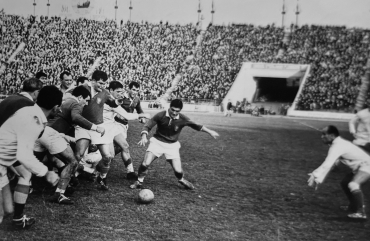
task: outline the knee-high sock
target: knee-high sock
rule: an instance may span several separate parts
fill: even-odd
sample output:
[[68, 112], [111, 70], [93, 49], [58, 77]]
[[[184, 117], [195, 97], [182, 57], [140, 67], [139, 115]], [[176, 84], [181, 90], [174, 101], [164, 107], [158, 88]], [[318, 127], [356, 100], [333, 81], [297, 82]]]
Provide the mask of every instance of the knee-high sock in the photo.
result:
[[177, 177], [178, 180], [181, 180], [182, 179], [184, 174], [181, 172], [182, 173], [178, 172], [174, 171], [176, 172], [174, 172], [176, 177]]
[[134, 168], [133, 166], [131, 157], [126, 160], [123, 159], [123, 161], [127, 171], [127, 173], [134, 172]]
[[100, 176], [101, 178], [105, 178], [106, 177], [108, 173], [110, 168], [110, 164], [113, 158], [111, 157], [103, 157], [103, 158], [98, 164], [96, 168], [96, 170], [100, 172]]
[[28, 196], [30, 188], [30, 186], [28, 185], [20, 184], [18, 183], [15, 188], [14, 195], [14, 219], [17, 219], [22, 217], [23, 216], [23, 212]]
[[347, 198], [349, 201], [349, 208], [352, 209], [353, 209], [355, 205], [354, 202], [352, 193], [348, 187], [348, 185], [351, 181], [353, 179], [353, 175], [352, 173], [347, 175], [343, 179], [340, 184], [342, 188], [342, 189], [347, 197]]
[[141, 164], [138, 170], [138, 181], [143, 182], [146, 175], [147, 175], [148, 171], [148, 167], [143, 165], [144, 164]]
[[75, 166], [77, 165], [74, 165], [71, 163], [65, 166], [60, 174], [60, 178], [58, 183], [56, 192], [63, 193], [64, 193], [71, 179], [72, 174], [75, 172]]
[[361, 190], [354, 190], [352, 193], [353, 198], [355, 207], [355, 211], [358, 212], [363, 212], [364, 210], [363, 205], [364, 207], [364, 201], [363, 194]]

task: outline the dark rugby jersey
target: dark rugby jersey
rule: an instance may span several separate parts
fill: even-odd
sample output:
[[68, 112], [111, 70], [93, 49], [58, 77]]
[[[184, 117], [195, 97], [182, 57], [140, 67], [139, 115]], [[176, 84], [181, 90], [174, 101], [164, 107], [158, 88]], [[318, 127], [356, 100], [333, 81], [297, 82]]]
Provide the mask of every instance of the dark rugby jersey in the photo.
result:
[[[103, 89], [102, 91], [96, 94], [92, 98], [89, 102], [90, 103], [83, 108], [82, 116], [89, 121], [94, 124], [102, 124], [103, 122], [103, 114], [104, 104], [106, 104], [114, 108], [119, 106], [116, 103], [114, 98], [110, 94], [107, 90]], [[86, 86], [90, 92], [91, 94], [91, 88], [90, 86]]]
[[178, 141], [178, 138], [183, 127], [188, 126], [195, 130], [200, 131], [204, 126], [197, 124], [189, 119], [188, 117], [180, 113], [176, 119], [172, 119], [169, 116], [168, 111], [161, 111], [155, 115], [145, 124], [141, 133], [149, 133], [152, 128], [157, 125], [156, 131], [153, 137], [163, 142], [168, 143], [174, 143]]
[[[127, 97], [122, 100], [123, 102], [121, 105], [121, 107], [127, 111], [129, 113], [133, 113], [135, 109], [138, 114], [144, 113], [144, 112], [141, 107], [140, 100], [141, 99], [137, 96], [133, 99], [127, 98]], [[117, 117], [115, 117], [115, 121], [116, 121], [125, 125], [129, 124], [128, 123], [128, 120], [124, 119], [121, 119]]]

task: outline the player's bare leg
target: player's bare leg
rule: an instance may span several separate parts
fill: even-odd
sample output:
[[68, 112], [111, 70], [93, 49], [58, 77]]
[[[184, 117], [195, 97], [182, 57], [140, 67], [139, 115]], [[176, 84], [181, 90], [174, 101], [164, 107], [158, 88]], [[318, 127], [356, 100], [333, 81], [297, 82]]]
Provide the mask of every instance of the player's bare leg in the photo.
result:
[[3, 190], [0, 190], [0, 224], [1, 224], [5, 215], [10, 214], [14, 212], [12, 196], [9, 184], [8, 184], [1, 189]]
[[368, 218], [366, 216], [364, 202], [363, 193], [361, 189], [361, 185], [370, 179], [370, 173], [369, 173], [362, 171], [358, 171], [354, 176], [352, 180], [348, 185], [348, 187], [350, 190], [352, 194], [356, 211], [355, 212], [348, 215], [348, 217], [353, 218], [357, 218], [364, 219]]
[[96, 170], [101, 173], [99, 175], [97, 178], [97, 182], [100, 186], [100, 189], [104, 190], [108, 190], [109, 188], [107, 185], [107, 178], [106, 178], [109, 171], [111, 162], [113, 158], [112, 154], [111, 156], [111, 151], [110, 144], [99, 144], [101, 145], [97, 145], [100, 152], [102, 156], [102, 160], [100, 161], [96, 167]]
[[14, 191], [14, 208], [13, 221], [13, 225], [22, 228], [26, 228], [31, 226], [35, 223], [35, 219], [33, 218], [28, 218], [24, 215], [23, 211], [28, 197], [30, 188], [30, 184], [32, 173], [26, 169], [23, 165], [16, 165], [18, 166], [14, 166], [15, 170], [19, 173], [18, 183], [17, 184]]
[[[126, 138], [121, 134], [114, 136], [114, 143], [120, 147], [121, 151], [121, 156], [123, 161], [126, 168], [127, 174], [127, 179], [130, 180], [137, 180], [137, 176], [134, 170], [134, 169], [131, 156], [130, 155], [129, 149], [129, 145], [127, 142]], [[115, 153], [115, 155], [117, 154], [119, 153]]]
[[148, 151], [147, 151], [145, 155], [144, 159], [140, 166], [138, 170], [138, 177], [134, 184], [130, 185], [130, 188], [133, 189], [141, 188], [143, 183], [144, 179], [148, 172], [148, 168], [155, 159], [157, 159], [157, 155], [156, 157], [152, 152]]
[[192, 190], [195, 188], [192, 183], [183, 178], [183, 172], [181, 160], [180, 158], [176, 158], [174, 159], [167, 159], [167, 160], [171, 165], [174, 171], [174, 173], [177, 178], [179, 183], [181, 184], [186, 188]]

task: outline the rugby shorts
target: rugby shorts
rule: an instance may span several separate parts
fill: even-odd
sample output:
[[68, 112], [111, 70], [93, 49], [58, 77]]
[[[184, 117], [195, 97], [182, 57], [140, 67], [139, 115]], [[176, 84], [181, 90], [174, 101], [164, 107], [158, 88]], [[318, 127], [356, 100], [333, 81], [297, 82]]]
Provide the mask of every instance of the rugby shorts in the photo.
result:
[[42, 135], [39, 139], [37, 139], [34, 145], [34, 151], [37, 152], [42, 152], [49, 151], [49, 153], [53, 155], [56, 154], [63, 152], [67, 148], [68, 144], [67, 142], [59, 132], [48, 126], [46, 126]]
[[9, 184], [9, 180], [7, 174], [7, 167], [2, 165], [0, 165], [0, 190], [1, 192], [2, 188]]
[[109, 130], [109, 125], [106, 129], [105, 123], [97, 125], [98, 127], [102, 127], [105, 129], [105, 133], [102, 137], [101, 135], [102, 134], [95, 131], [85, 129], [79, 126], [76, 126], [75, 129], [75, 137], [76, 141], [80, 140], [81, 139], [87, 139], [91, 141], [91, 145], [92, 144], [96, 145], [109, 144], [113, 142], [113, 138], [111, 135], [111, 130]]
[[151, 137], [149, 146], [147, 150], [148, 151], [152, 153], [157, 157], [159, 157], [163, 155], [165, 155], [166, 159], [178, 159], [180, 158], [180, 154], [179, 151], [181, 146], [179, 142], [178, 141], [174, 143], [167, 143], [160, 141], [157, 139], [153, 137]]

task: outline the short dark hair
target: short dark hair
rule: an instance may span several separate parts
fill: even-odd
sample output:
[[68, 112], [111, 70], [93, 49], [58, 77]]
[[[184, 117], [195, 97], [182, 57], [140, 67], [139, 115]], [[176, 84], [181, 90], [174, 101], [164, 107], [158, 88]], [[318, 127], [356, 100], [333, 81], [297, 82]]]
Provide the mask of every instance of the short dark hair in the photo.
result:
[[33, 92], [37, 90], [40, 90], [43, 86], [43, 82], [37, 78], [31, 78], [24, 81], [23, 80], [22, 86], [23, 84], [22, 91], [29, 92]]
[[340, 134], [338, 129], [336, 129], [338, 128], [332, 125], [328, 125], [330, 126], [327, 126], [327, 134], [331, 134], [335, 136], [336, 137], [338, 137]]
[[108, 90], [112, 89], [113, 91], [119, 88], [123, 88], [123, 86], [120, 82], [116, 81], [111, 81], [113, 82], [110, 82], [108, 89]]
[[89, 95], [91, 99], [91, 94], [89, 90], [84, 86], [81, 85], [73, 89], [72, 94], [73, 96], [77, 97], [82, 96], [84, 99], [88, 97]]
[[170, 106], [171, 107], [179, 108], [182, 109], [183, 107], [183, 102], [179, 99], [175, 99], [171, 101]]
[[88, 78], [84, 76], [80, 76], [80, 78], [79, 76], [76, 82], [76, 83], [78, 87], [79, 83], [83, 84], [87, 79], [88, 81]]
[[47, 79], [47, 74], [41, 71], [37, 72], [35, 77], [38, 79], [40, 79], [42, 77], [46, 77]]
[[133, 86], [137, 87], [135, 88], [140, 88], [140, 84], [137, 82], [135, 81], [133, 81], [129, 83], [129, 89], [132, 89]]
[[63, 79], [64, 75], [70, 76], [71, 74], [71, 73], [67, 71], [64, 71], [60, 74], [59, 78], [62, 79]]
[[60, 106], [62, 102], [63, 94], [56, 86], [50, 85], [51, 86], [46, 86], [41, 89], [37, 98], [37, 102], [36, 100], [37, 105], [47, 110], [51, 110], [55, 105]]
[[108, 77], [106, 73], [103, 71], [97, 70], [93, 72], [92, 77], [93, 80], [98, 81], [101, 79], [105, 82], [107, 81]]

